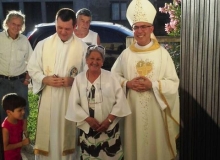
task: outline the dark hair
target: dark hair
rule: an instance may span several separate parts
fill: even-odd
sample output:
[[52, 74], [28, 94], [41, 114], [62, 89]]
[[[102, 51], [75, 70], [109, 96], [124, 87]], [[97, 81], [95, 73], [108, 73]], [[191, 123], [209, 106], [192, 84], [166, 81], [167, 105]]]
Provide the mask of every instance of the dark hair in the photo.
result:
[[90, 10], [86, 8], [81, 8], [83, 9], [78, 10], [76, 14], [77, 19], [79, 15], [83, 15], [89, 17], [93, 18], [92, 17], [92, 15]]
[[75, 12], [71, 9], [67, 8], [63, 8], [59, 10], [56, 15], [55, 19], [57, 22], [58, 17], [59, 18], [63, 21], [65, 22], [71, 20], [72, 18], [73, 26], [76, 24], [76, 17]]
[[22, 97], [18, 95], [15, 93], [8, 93], [10, 94], [5, 94], [7, 95], [3, 96], [2, 100], [2, 104], [3, 108], [5, 111], [8, 110], [13, 111], [17, 108], [21, 107], [25, 107], [26, 105], [26, 100]]

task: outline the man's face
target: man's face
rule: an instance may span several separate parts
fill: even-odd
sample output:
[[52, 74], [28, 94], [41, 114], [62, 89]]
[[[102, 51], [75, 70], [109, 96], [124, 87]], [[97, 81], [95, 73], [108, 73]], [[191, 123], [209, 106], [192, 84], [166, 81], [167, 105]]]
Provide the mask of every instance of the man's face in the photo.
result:
[[18, 17], [13, 17], [7, 22], [8, 30], [7, 30], [10, 37], [15, 38], [16, 38], [19, 33], [20, 32], [22, 28], [23, 22], [22, 18]]
[[70, 38], [73, 34], [73, 33], [75, 26], [73, 26], [73, 22], [72, 19], [68, 21], [65, 22], [63, 21], [58, 17], [56, 23], [56, 31], [61, 40], [65, 42], [66, 41], [70, 39]]
[[152, 24], [145, 22], [139, 22], [135, 23], [132, 27], [134, 33], [134, 37], [139, 45], [142, 46], [144, 46], [150, 43], [150, 38], [152, 31], [153, 33], [154, 26], [153, 28]]
[[77, 18], [77, 29], [81, 31], [88, 31], [90, 26], [91, 19], [92, 18], [87, 16], [81, 15], [80, 14]]

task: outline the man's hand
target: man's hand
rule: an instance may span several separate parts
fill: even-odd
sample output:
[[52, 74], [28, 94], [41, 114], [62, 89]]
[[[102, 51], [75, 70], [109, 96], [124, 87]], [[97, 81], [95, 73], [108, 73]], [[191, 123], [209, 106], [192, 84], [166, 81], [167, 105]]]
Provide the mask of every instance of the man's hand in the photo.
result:
[[43, 79], [43, 83], [50, 86], [57, 87], [67, 87], [72, 86], [72, 84], [74, 80], [72, 77], [59, 77], [55, 75], [51, 76], [48, 76]]
[[133, 79], [132, 80], [127, 82], [127, 88], [134, 90], [138, 92], [144, 92], [150, 90], [152, 87], [152, 82], [147, 78], [143, 76], [138, 76], [140, 77], [137, 77]]

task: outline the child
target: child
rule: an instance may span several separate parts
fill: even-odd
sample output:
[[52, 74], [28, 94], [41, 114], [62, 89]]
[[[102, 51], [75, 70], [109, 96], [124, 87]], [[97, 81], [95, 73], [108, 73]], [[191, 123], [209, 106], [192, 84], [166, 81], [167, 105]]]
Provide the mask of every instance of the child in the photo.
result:
[[5, 160], [21, 160], [22, 158], [20, 152], [22, 146], [29, 144], [29, 138], [24, 138], [22, 141], [23, 133], [23, 127], [24, 129], [23, 122], [23, 117], [25, 112], [24, 109], [26, 105], [26, 103], [25, 99], [21, 97], [14, 93], [9, 93], [11, 94], [6, 94], [2, 99], [2, 105], [7, 115], [5, 119], [2, 124], [3, 141], [4, 147], [4, 152]]

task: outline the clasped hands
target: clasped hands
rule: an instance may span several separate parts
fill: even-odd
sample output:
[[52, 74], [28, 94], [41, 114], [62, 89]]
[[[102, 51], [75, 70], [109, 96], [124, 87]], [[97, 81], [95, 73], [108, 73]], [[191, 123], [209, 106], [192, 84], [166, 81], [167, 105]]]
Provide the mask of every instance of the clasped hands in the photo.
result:
[[144, 92], [149, 90], [152, 89], [152, 82], [147, 78], [143, 76], [138, 76], [140, 77], [137, 77], [127, 82], [126, 87], [127, 85], [127, 88], [134, 90], [138, 92]]
[[98, 122], [95, 118], [91, 117], [87, 117], [85, 120], [90, 126], [94, 131], [99, 132], [104, 132], [109, 128], [110, 124], [110, 122], [106, 119], [101, 123]]
[[43, 79], [43, 83], [50, 86], [57, 87], [67, 87], [72, 86], [74, 79], [75, 78], [69, 77], [60, 77], [56, 75], [52, 75], [54, 76], [47, 76], [44, 78]]

